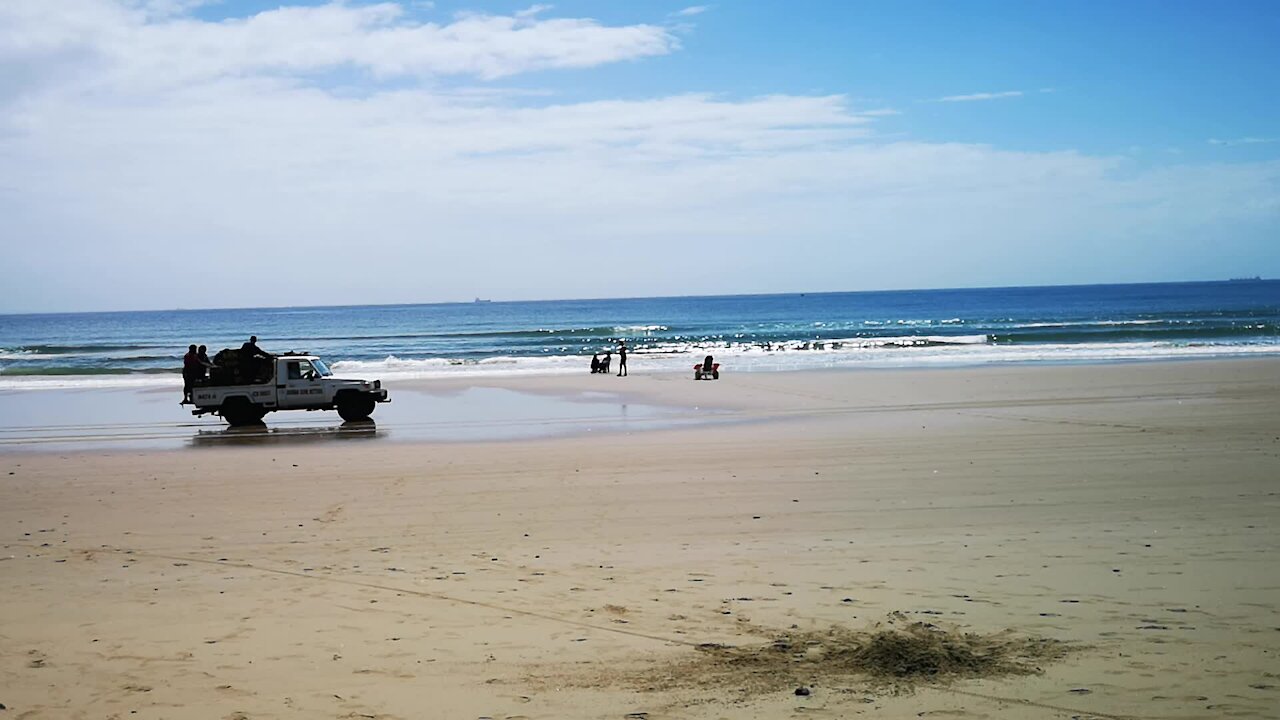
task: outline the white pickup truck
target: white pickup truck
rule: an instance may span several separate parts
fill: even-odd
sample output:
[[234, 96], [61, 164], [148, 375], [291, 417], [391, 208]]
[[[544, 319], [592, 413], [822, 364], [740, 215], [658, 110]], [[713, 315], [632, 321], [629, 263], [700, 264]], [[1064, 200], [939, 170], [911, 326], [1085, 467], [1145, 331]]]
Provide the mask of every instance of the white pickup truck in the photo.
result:
[[279, 410], [336, 410], [345, 421], [368, 420], [377, 403], [389, 401], [387, 390], [382, 388], [380, 381], [336, 379], [326, 365], [316, 356], [298, 353], [286, 353], [259, 361], [271, 370], [258, 375], [259, 380], [266, 376], [266, 381], [250, 384], [198, 384], [193, 388], [192, 397], [196, 416], [212, 413], [220, 416], [233, 426], [258, 424], [268, 412]]

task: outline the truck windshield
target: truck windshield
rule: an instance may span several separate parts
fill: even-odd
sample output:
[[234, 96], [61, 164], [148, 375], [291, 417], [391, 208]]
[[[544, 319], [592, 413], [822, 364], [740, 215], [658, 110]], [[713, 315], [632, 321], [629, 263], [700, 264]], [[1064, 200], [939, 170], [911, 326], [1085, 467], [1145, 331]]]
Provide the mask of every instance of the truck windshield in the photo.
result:
[[330, 376], [333, 374], [324, 363], [324, 362], [318, 359], [313, 359], [311, 363], [321, 376]]

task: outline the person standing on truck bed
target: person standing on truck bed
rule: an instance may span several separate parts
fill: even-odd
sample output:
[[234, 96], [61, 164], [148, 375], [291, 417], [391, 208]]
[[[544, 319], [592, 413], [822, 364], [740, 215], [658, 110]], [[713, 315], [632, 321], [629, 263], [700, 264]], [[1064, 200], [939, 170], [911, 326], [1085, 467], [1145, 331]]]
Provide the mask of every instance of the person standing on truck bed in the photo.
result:
[[199, 359], [196, 345], [192, 344], [183, 358], [183, 399], [180, 404], [188, 404], [192, 402], [192, 389], [196, 379], [203, 375], [204, 369]]
[[200, 373], [197, 379], [203, 382], [209, 379], [210, 372], [215, 366], [208, 357], [206, 345], [200, 345], [197, 351], [197, 358], [201, 366]]
[[257, 336], [251, 336], [249, 340], [241, 346], [239, 359], [241, 366], [245, 371], [250, 382], [257, 382], [261, 373], [262, 365], [258, 360], [269, 360], [274, 357], [257, 346]]
[[260, 349], [257, 344], [257, 336], [251, 336], [247, 342], [243, 344], [240, 350], [243, 359], [250, 359], [254, 358], [271, 359], [272, 355]]

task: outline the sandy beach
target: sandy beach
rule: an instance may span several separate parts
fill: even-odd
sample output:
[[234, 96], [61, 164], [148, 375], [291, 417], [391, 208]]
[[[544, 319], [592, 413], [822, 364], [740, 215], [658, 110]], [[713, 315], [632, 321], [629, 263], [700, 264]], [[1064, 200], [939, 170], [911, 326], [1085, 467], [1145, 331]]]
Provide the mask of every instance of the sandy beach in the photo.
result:
[[[726, 373], [715, 383], [633, 367], [629, 379], [578, 376], [483, 380], [483, 387], [552, 397], [603, 389], [680, 421], [656, 429], [578, 424], [558, 436], [498, 441], [309, 441], [207, 447], [7, 448], [0, 455], [0, 702], [12, 718], [379, 718], [1046, 718], [1277, 718], [1280, 708], [1280, 362], [1224, 361], [893, 371]], [[787, 648], [776, 671], [744, 672], [724, 652], [766, 653], [782, 635], [812, 637], [918, 622], [951, 632], [1053, 639], [1070, 649], [1030, 674], [888, 684], [851, 671], [818, 646]], [[479, 381], [455, 381], [400, 387], [393, 405], [464, 392]], [[395, 415], [379, 424], [395, 439]]]

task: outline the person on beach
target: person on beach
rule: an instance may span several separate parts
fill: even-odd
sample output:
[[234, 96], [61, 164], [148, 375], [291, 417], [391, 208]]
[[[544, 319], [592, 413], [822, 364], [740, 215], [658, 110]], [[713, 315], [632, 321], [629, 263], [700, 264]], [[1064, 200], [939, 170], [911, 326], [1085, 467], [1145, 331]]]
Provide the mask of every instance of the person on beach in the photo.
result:
[[257, 336], [251, 336], [247, 342], [243, 344], [240, 350], [239, 359], [241, 367], [245, 369], [247, 374], [251, 381], [258, 378], [264, 366], [258, 360], [269, 360], [274, 357], [257, 346]]
[[209, 373], [215, 366], [209, 358], [207, 352], [207, 346], [201, 344], [197, 351], [197, 358], [201, 367], [201, 372], [198, 379], [205, 382], [209, 377]]
[[197, 378], [203, 375], [204, 369], [200, 362], [196, 345], [192, 343], [183, 358], [183, 368], [182, 372], [184, 385], [183, 390], [183, 400], [179, 403], [183, 405], [192, 403], [192, 389]]
[[611, 358], [611, 353], [608, 351], [606, 351], [605, 355], [600, 364], [600, 372], [607, 374], [610, 372]]
[[627, 376], [627, 348], [624, 342], [619, 342], [619, 366], [618, 377]]
[[592, 374], [596, 374], [600, 372], [600, 361], [598, 353], [593, 354], [590, 365], [590, 371]]
[[257, 344], [257, 336], [251, 336], [247, 342], [243, 344], [240, 350], [242, 360], [250, 360], [255, 358], [268, 359], [272, 358], [272, 355], [260, 349]]

